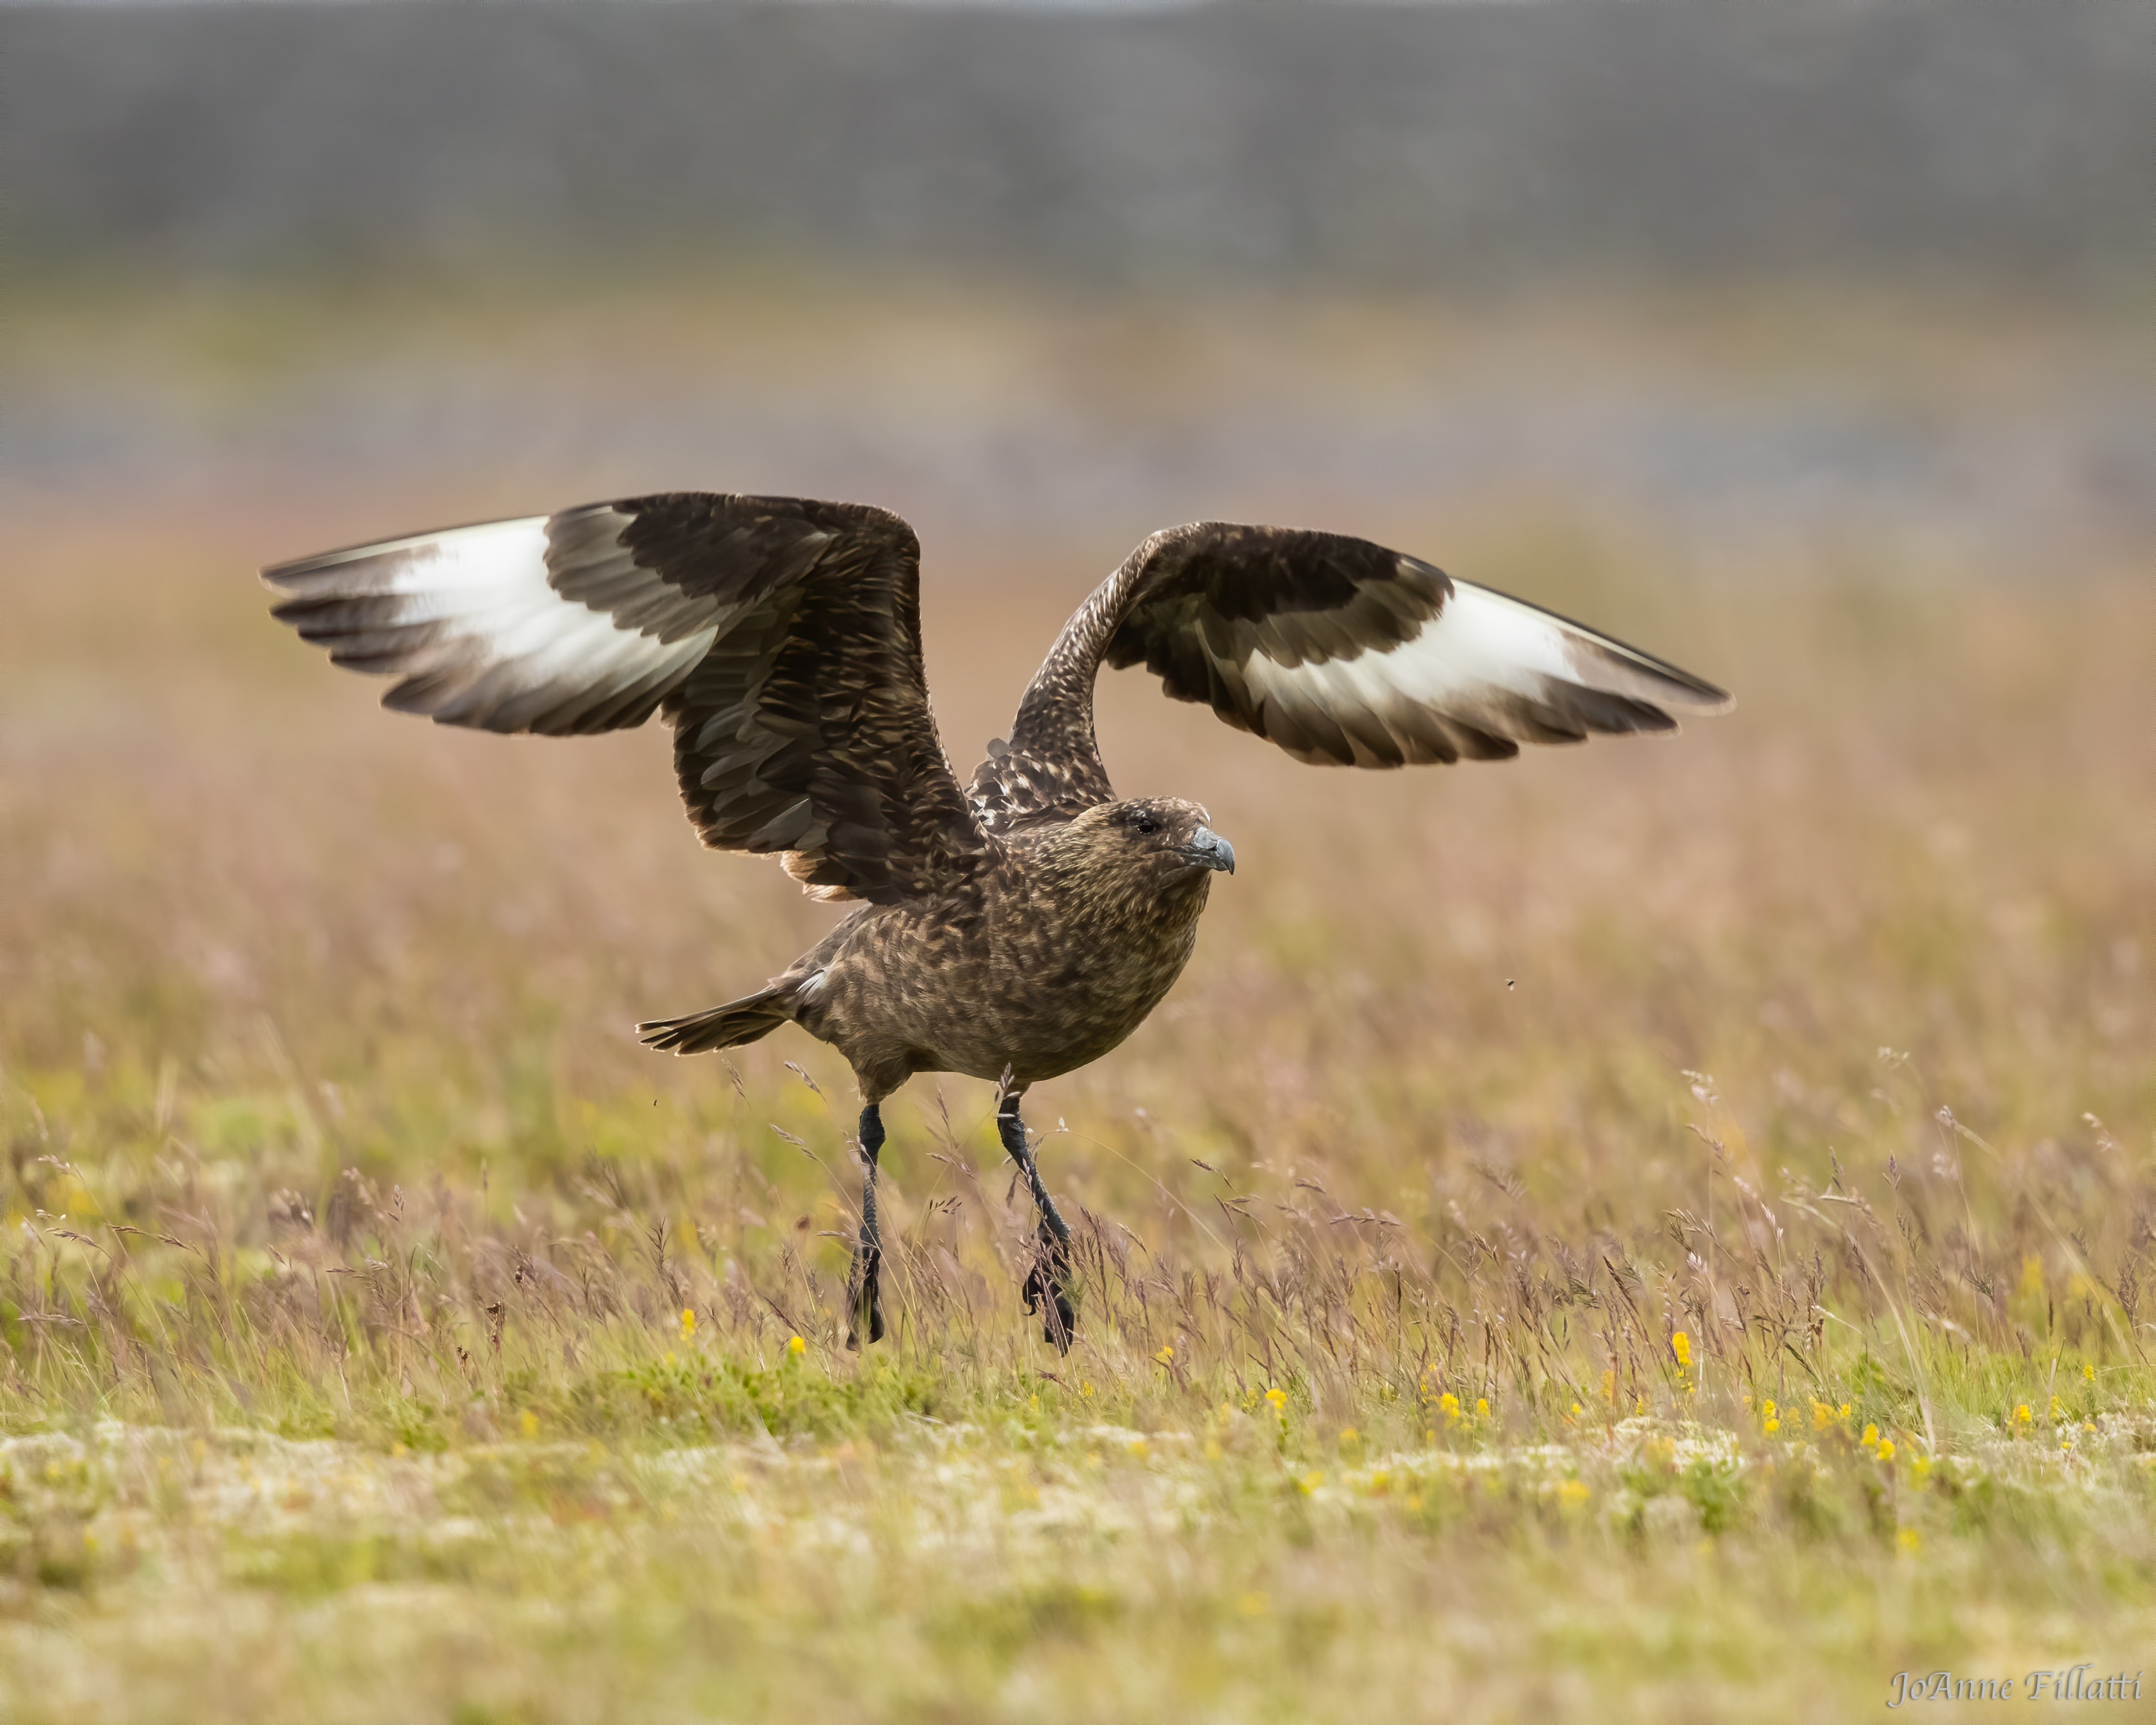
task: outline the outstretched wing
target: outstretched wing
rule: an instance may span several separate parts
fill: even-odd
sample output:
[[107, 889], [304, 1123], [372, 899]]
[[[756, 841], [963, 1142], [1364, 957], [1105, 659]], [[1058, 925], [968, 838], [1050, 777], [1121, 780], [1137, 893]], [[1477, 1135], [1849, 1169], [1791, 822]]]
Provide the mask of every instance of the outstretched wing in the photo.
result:
[[1207, 522], [1169, 530], [1151, 536], [1075, 615], [1027, 693], [1009, 743], [993, 751], [973, 782], [976, 808], [991, 824], [1018, 824], [1035, 814], [1111, 797], [1092, 734], [1092, 684], [1099, 665], [1147, 666], [1174, 698], [1206, 703], [1228, 723], [1268, 739], [1303, 762], [1374, 768], [1512, 757], [1522, 743], [1576, 742], [1592, 734], [1674, 729], [1676, 711], [1720, 711], [1732, 704], [1725, 692], [1658, 659], [1526, 603], [1449, 577], [1436, 567], [1363, 540], [1316, 531]]
[[288, 598], [273, 613], [349, 668], [398, 677], [383, 705], [449, 723], [505, 732], [588, 733], [636, 726], [662, 709], [673, 722], [680, 789], [698, 832], [712, 848], [782, 854], [788, 871], [822, 896], [892, 902], [932, 893], [968, 873], [993, 845], [969, 812], [940, 745], [927, 704], [919, 635], [917, 541], [905, 521], [873, 507], [798, 500], [679, 492], [588, 506], [551, 516], [468, 526], [331, 552], [266, 569], [264, 582]]

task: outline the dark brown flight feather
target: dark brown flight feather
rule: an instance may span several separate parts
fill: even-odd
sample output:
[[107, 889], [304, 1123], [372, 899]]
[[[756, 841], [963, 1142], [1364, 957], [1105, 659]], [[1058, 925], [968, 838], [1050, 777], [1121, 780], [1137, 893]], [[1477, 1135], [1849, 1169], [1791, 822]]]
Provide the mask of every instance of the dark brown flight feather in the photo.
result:
[[1528, 603], [1452, 578], [1435, 567], [1358, 538], [1304, 530], [1205, 522], [1167, 530], [1147, 539], [1071, 618], [1024, 697], [1009, 743], [991, 747], [972, 785], [976, 808], [993, 830], [1057, 817], [1111, 793], [1093, 734], [1093, 688], [1100, 666], [1146, 665], [1174, 699], [1209, 704], [1219, 716], [1309, 762], [1376, 768], [1510, 757], [1522, 743], [1570, 743], [1591, 735], [1675, 729], [1672, 710], [1714, 713], [1731, 705], [1725, 692], [1660, 660]]
[[486, 524], [310, 557], [265, 570], [265, 583], [290, 597], [273, 613], [346, 666], [400, 676], [384, 704], [448, 723], [507, 732], [588, 733], [638, 725], [662, 710], [673, 725], [680, 791], [699, 834], [711, 848], [783, 855], [788, 872], [824, 896], [891, 904], [938, 891], [978, 865], [988, 844], [959, 791], [929, 714], [919, 638], [917, 540], [902, 520], [872, 507], [785, 499], [670, 493], [572, 510], [541, 520]]
[[640, 1027], [653, 1046], [686, 1053], [748, 1043], [791, 1021], [841, 1050], [860, 1080], [869, 1168], [856, 1313], [872, 1337], [880, 1332], [872, 1183], [882, 1097], [922, 1070], [1000, 1080], [999, 1130], [1042, 1208], [1044, 1255], [1027, 1290], [1058, 1342], [1069, 1340], [1067, 1231], [1040, 1180], [1015, 1105], [1027, 1086], [1099, 1057], [1125, 1039], [1166, 993], [1188, 959], [1212, 875], [1235, 864], [1196, 803], [1116, 800], [1093, 733], [1094, 685], [1101, 666], [1145, 665], [1165, 689], [1309, 762], [1381, 768], [1512, 756], [1522, 745], [1674, 727], [1674, 712], [1723, 710], [1723, 692], [1634, 648], [1368, 542], [1323, 532], [1209, 522], [1149, 537], [1072, 616], [1022, 698], [1009, 742], [995, 742], [963, 793], [935, 732], [921, 669], [916, 538], [899, 517], [862, 505], [676, 492], [382, 542], [271, 567], [263, 579], [285, 597], [274, 613], [346, 667], [397, 677], [384, 704], [448, 723], [507, 732], [592, 733], [668, 717], [684, 803], [706, 845], [773, 854], [816, 896], [867, 901], [766, 988], [720, 1008]]

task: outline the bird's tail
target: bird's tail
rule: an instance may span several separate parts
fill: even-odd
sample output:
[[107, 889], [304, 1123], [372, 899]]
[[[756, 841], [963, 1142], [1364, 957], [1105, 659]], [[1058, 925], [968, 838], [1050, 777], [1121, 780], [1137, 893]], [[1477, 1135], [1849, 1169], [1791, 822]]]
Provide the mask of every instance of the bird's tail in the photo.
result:
[[685, 1017], [641, 1023], [636, 1027], [643, 1042], [654, 1048], [684, 1055], [752, 1043], [795, 1018], [794, 989], [789, 983], [779, 983], [737, 1000]]

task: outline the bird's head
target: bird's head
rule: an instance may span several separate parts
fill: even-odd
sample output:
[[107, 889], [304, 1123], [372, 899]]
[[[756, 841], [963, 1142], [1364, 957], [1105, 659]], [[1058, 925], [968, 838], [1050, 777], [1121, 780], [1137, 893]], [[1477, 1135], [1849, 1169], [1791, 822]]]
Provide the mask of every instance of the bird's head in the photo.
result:
[[1234, 872], [1234, 849], [1208, 826], [1206, 810], [1196, 803], [1176, 798], [1141, 798], [1098, 805], [1081, 814], [1050, 841], [1059, 863], [1075, 866], [1103, 882], [1112, 880], [1126, 888], [1156, 891], [1202, 880], [1212, 871]]

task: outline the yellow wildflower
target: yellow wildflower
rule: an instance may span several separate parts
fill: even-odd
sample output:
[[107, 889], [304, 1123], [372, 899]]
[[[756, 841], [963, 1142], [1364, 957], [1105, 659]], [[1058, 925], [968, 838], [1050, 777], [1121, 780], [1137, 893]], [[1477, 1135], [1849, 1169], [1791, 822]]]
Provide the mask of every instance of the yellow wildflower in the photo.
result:
[[1556, 1494], [1561, 1503], [1567, 1507], [1576, 1507], [1587, 1502], [1591, 1494], [1590, 1489], [1584, 1482], [1576, 1479], [1567, 1479], [1559, 1482], [1556, 1489]]
[[1681, 1368], [1688, 1371], [1691, 1365], [1691, 1338], [1687, 1332], [1680, 1330], [1672, 1332], [1671, 1345], [1675, 1358]]
[[1898, 1530], [1897, 1537], [1897, 1546], [1903, 1553], [1913, 1556], [1920, 1550], [1922, 1541], [1918, 1530], [1913, 1527], [1902, 1527]]
[[1490, 1404], [1486, 1399], [1477, 1398], [1475, 1411], [1477, 1418], [1486, 1420], [1490, 1414]]
[[1165, 1366], [1172, 1363], [1174, 1356], [1174, 1351], [1172, 1345], [1164, 1345], [1152, 1356], [1156, 1362]]
[[1883, 1440], [1880, 1444], [1876, 1453], [1878, 1460], [1883, 1463], [1890, 1463], [1893, 1461], [1896, 1451], [1895, 1446], [1891, 1440]]
[[2096, 1376], [2095, 1368], [2092, 1363], [2085, 1363], [2082, 1368], [2082, 1373], [2086, 1381], [2093, 1382]]
[[541, 1425], [536, 1414], [527, 1409], [522, 1412], [520, 1417], [520, 1429], [524, 1438], [528, 1440], [536, 1437]]
[[1285, 1391], [1277, 1386], [1267, 1389], [1264, 1399], [1277, 1414], [1283, 1414], [1287, 1398]]
[[2050, 1397], [2048, 1410], [2048, 1419], [2055, 1423], [2060, 1419], [2062, 1407], [2061, 1399], [2055, 1394]]
[[2033, 1417], [2032, 1410], [2027, 1403], [2017, 1404], [2014, 1414], [2015, 1422], [2018, 1425], [2025, 1425], [2032, 1422]]
[[804, 1338], [797, 1334], [790, 1337], [788, 1344], [788, 1353], [797, 1358], [806, 1353], [808, 1345]]
[[696, 1324], [696, 1317], [693, 1309], [685, 1307], [680, 1312], [679, 1321], [680, 1339], [685, 1343], [693, 1339]]
[[1876, 1448], [1880, 1440], [1879, 1430], [1876, 1424], [1868, 1423], [1866, 1426], [1860, 1441], [1862, 1447], [1868, 1449]]
[[1359, 1440], [1359, 1433], [1356, 1428], [1350, 1426], [1342, 1429], [1339, 1434], [1338, 1441], [1343, 1445], [1353, 1445]]
[[1312, 1493], [1324, 1485], [1324, 1477], [1322, 1472], [1313, 1470], [1307, 1472], [1298, 1480], [1297, 1483], [1301, 1491], [1306, 1495]]

